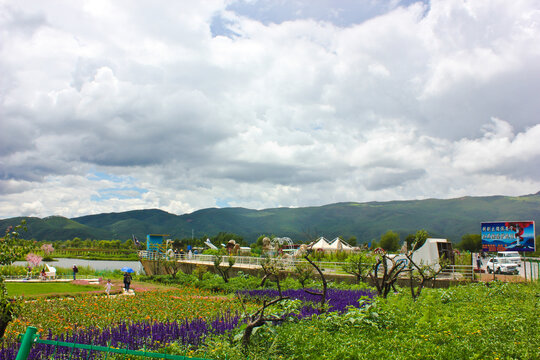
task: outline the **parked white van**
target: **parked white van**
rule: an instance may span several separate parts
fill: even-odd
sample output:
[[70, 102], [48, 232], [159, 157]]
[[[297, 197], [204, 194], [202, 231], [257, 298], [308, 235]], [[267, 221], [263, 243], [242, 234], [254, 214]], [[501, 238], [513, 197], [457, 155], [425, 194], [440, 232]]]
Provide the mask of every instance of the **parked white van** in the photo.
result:
[[503, 251], [497, 253], [497, 257], [507, 259], [519, 266], [521, 266], [521, 258], [520, 254], [516, 251]]

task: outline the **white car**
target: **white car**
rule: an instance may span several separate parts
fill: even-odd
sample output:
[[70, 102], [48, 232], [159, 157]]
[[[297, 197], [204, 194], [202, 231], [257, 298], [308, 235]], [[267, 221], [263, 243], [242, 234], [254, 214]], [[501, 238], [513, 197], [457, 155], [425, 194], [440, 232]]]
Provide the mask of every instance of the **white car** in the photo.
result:
[[502, 258], [496, 257], [494, 258], [490, 258], [487, 263], [486, 268], [487, 272], [490, 273], [494, 272], [497, 274], [512, 274], [517, 275], [519, 272], [517, 265], [513, 262], [506, 258]]
[[508, 259], [512, 262], [516, 264], [517, 266], [521, 267], [521, 258], [520, 254], [516, 251], [505, 251], [503, 252], [498, 252], [497, 255], [498, 258], [504, 258]]

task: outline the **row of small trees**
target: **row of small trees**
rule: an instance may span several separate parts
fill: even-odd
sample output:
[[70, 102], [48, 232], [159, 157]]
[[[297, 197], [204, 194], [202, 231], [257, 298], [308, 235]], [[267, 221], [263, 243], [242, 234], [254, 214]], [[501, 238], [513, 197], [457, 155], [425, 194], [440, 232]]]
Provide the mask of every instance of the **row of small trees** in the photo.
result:
[[59, 241], [55, 241], [55, 246], [59, 249], [82, 249], [80, 248], [89, 249], [136, 249], [137, 247], [132, 239], [128, 239], [124, 241], [118, 240], [98, 240], [86, 239], [84, 240], [78, 237], [76, 237], [71, 240]]
[[[427, 238], [427, 232], [420, 230], [415, 235], [414, 239], [404, 253], [405, 259], [398, 260], [381, 248], [376, 251], [354, 253], [348, 258], [343, 268], [348, 273], [355, 275], [357, 282], [368, 282], [372, 284], [380, 297], [386, 298], [391, 291], [396, 289], [396, 282], [401, 277], [407, 278], [412, 298], [416, 300], [420, 295], [422, 290], [428, 282], [434, 280], [444, 268], [447, 263], [444, 259], [436, 265], [417, 264], [413, 259], [413, 254]], [[283, 322], [290, 312], [283, 311], [280, 315], [268, 310], [271, 306], [289, 300], [281, 291], [280, 279], [284, 276], [283, 264], [279, 259], [266, 257], [261, 265], [262, 274], [261, 287], [268, 281], [275, 282], [279, 296], [271, 300], [263, 300], [262, 304], [256, 311], [249, 313], [245, 311], [246, 321], [241, 339], [245, 352], [247, 353], [251, 336], [255, 329], [269, 322]], [[296, 277], [304, 291], [320, 297], [319, 310], [324, 313], [326, 307], [326, 298], [328, 286], [324, 273], [311, 258], [311, 252], [307, 251], [302, 256], [307, 262], [297, 263], [296, 268]], [[214, 269], [227, 283], [230, 277], [229, 273], [234, 265], [234, 257], [229, 256], [227, 264], [223, 264], [224, 255], [215, 255], [214, 260]], [[316, 290], [306, 288], [307, 281], [315, 276], [319, 276], [322, 289]], [[245, 310], [245, 300], [240, 298]]]

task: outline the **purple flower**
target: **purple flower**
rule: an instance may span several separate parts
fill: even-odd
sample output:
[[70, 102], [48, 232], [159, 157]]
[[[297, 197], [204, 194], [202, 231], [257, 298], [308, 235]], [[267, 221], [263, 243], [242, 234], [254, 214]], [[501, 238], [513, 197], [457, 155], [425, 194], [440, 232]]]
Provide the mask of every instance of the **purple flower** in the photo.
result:
[[[240, 321], [240, 316], [229, 312], [218, 316], [210, 320], [198, 319], [167, 322], [150, 322], [146, 321], [134, 322], [125, 322], [102, 329], [92, 328], [77, 330], [70, 334], [62, 334], [53, 337], [52, 332], [48, 331], [47, 339], [52, 340], [83, 344], [89, 344], [99, 346], [111, 346], [117, 348], [136, 350], [144, 349], [155, 350], [170, 342], [179, 341], [183, 344], [193, 347], [199, 346], [208, 334], [222, 334], [237, 327]], [[53, 357], [57, 359], [69, 358], [74, 359], [93, 359], [95, 355], [99, 356], [100, 352], [93, 350], [90, 355], [87, 350], [41, 344], [34, 344], [28, 357], [29, 360], [35, 360]], [[0, 360], [11, 360], [15, 358], [21, 343], [13, 341], [9, 342], [2, 340], [0, 350]]]
[[[367, 290], [350, 290], [328, 289], [327, 292], [326, 301], [329, 307], [329, 311], [336, 311], [343, 314], [349, 306], [360, 308], [359, 299], [366, 297], [371, 299], [375, 296], [374, 292]], [[297, 299], [307, 303], [300, 311], [299, 318], [309, 317], [314, 314], [319, 314], [318, 305], [321, 300], [321, 296], [310, 294], [302, 289], [284, 290], [282, 294], [292, 299]], [[237, 294], [258, 299], [270, 299], [277, 298], [279, 294], [278, 290], [268, 289], [263, 290], [254, 290], [238, 291]], [[313, 289], [307, 289], [314, 291]]]

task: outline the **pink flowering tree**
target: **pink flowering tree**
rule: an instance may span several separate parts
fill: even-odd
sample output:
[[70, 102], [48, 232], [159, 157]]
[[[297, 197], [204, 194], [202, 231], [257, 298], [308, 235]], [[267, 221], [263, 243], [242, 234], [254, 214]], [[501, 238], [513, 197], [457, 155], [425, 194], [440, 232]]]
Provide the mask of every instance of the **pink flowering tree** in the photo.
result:
[[41, 249], [44, 253], [45, 256], [47, 256], [51, 255], [52, 252], [54, 252], [54, 246], [53, 248], [52, 244], [43, 244], [41, 247]]
[[36, 267], [41, 262], [42, 258], [42, 257], [33, 253], [28, 253], [26, 257], [27, 262], [33, 267]]

